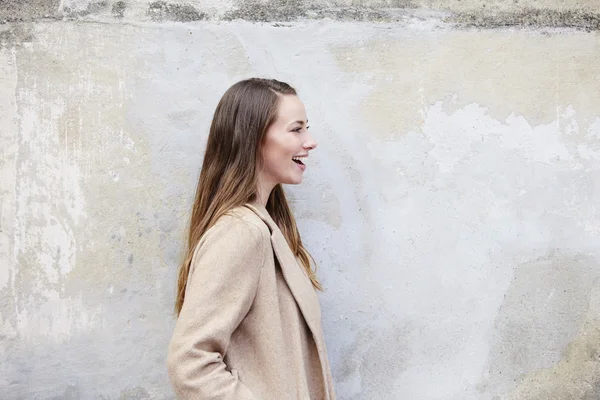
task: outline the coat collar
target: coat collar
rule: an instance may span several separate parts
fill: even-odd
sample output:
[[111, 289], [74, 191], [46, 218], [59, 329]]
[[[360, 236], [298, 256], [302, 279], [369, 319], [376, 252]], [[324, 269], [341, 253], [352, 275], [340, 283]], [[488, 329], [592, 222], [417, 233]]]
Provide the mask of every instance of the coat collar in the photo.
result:
[[277, 225], [271, 217], [264, 206], [254, 203], [245, 205], [258, 216], [268, 226], [271, 233], [271, 240], [273, 249], [282, 271], [283, 276], [303, 315], [303, 316], [317, 343], [320, 347], [321, 331], [321, 316], [318, 296], [308, 276], [292, 252], [283, 234]]

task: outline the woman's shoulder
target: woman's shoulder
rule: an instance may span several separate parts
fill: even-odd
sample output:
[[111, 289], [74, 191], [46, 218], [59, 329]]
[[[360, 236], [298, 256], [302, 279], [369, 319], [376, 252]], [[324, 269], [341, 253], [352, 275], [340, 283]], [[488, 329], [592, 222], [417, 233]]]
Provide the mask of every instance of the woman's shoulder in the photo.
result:
[[207, 232], [207, 234], [219, 232], [220, 235], [224, 234], [228, 236], [237, 235], [241, 235], [250, 240], [264, 240], [270, 238], [270, 232], [268, 227], [261, 218], [256, 215], [250, 208], [244, 206], [240, 206], [229, 211], [218, 219], [214, 225]]
[[204, 234], [196, 246], [194, 251], [193, 258], [195, 260], [201, 252], [215, 251], [220, 252], [227, 252], [232, 249], [245, 254], [248, 252], [253, 253], [257, 252], [263, 254], [270, 245], [270, 234], [268, 229], [262, 220], [255, 215], [251, 210], [244, 207], [238, 207], [221, 216]]

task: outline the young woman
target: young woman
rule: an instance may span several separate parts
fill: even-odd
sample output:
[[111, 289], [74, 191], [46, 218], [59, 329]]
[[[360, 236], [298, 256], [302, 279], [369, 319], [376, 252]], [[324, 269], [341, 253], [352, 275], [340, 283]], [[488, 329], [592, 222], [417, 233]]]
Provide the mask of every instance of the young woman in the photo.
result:
[[287, 203], [282, 184], [298, 184], [302, 182], [306, 158], [316, 145], [308, 130], [305, 108], [292, 87], [276, 80], [250, 79], [236, 83], [223, 95], [214, 114], [192, 212], [186, 256], [180, 268], [175, 311], [178, 317], [168, 351], [168, 372], [175, 391], [180, 399], [281, 400], [293, 399], [333, 400], [335, 396], [322, 330], [320, 308], [316, 290], [322, 289], [311, 266], [311, 257], [303, 245], [293, 216]]

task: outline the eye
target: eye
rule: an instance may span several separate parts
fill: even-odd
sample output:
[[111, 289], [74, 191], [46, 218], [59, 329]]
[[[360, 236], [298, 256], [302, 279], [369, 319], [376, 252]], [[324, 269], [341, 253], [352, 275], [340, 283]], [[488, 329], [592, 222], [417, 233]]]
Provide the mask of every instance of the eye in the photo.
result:
[[294, 132], [300, 133], [302, 129], [302, 127], [298, 127], [292, 130]]

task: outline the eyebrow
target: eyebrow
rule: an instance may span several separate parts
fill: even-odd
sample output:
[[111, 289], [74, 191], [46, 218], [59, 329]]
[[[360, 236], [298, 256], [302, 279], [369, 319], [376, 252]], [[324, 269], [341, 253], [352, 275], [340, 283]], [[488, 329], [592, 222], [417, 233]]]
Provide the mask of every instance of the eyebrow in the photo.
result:
[[[297, 123], [301, 124], [301, 125], [305, 124], [305, 121], [299, 120], [297, 120], [292, 122], [291, 121], [290, 125]], [[306, 125], [308, 125], [308, 118], [306, 121]]]

